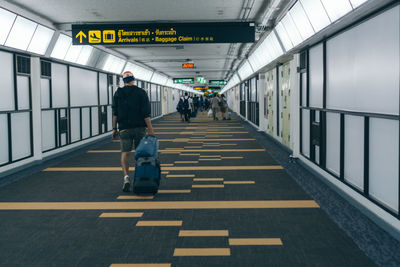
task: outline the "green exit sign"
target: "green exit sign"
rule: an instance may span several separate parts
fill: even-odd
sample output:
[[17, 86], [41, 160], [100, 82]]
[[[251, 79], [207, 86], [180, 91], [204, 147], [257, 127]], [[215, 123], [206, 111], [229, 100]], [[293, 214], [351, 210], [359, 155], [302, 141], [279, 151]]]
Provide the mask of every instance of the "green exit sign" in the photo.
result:
[[226, 85], [226, 81], [224, 80], [209, 80], [209, 85]]
[[176, 84], [193, 84], [194, 82], [194, 78], [173, 78], [173, 83]]

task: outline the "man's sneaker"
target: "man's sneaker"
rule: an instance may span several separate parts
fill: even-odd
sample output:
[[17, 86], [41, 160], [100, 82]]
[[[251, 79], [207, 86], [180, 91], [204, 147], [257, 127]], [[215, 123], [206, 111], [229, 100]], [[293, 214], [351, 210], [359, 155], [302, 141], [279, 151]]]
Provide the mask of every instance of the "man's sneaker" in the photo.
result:
[[124, 179], [124, 181], [122, 190], [125, 192], [129, 192], [130, 190], [130, 183], [129, 176], [125, 176]]

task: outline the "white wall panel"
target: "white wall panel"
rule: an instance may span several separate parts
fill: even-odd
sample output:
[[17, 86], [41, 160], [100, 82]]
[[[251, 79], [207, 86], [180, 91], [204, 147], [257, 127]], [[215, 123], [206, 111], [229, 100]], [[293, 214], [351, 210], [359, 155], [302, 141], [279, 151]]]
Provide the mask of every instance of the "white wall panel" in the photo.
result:
[[302, 99], [301, 106], [306, 106], [307, 104], [307, 74], [305, 73], [300, 73], [301, 76], [302, 74], [302, 85], [301, 83], [302, 88], [301, 91], [302, 89], [301, 96], [302, 94]]
[[97, 105], [98, 98], [97, 97], [98, 93], [97, 92], [97, 72], [75, 67], [70, 67], [70, 88], [71, 106], [78, 106]]
[[42, 151], [45, 151], [51, 149], [55, 147], [55, 111], [49, 110], [51, 111], [42, 111]]
[[302, 119], [302, 150], [301, 152], [308, 157], [310, 156], [310, 111], [308, 110], [303, 110], [301, 111]]
[[393, 114], [399, 114], [399, 57], [400, 59], [399, 49], [400, 45], [399, 40], [399, 19], [400, 7], [398, 6], [388, 11], [357, 26], [335, 37], [327, 42], [327, 107], [334, 109], [344, 109], [365, 112]]
[[83, 108], [82, 111], [82, 139], [84, 139], [90, 137], [90, 119], [89, 108]]
[[0, 86], [1, 90], [0, 105], [0, 111], [9, 110], [14, 110], [14, 87], [13, 68], [13, 55], [10, 53], [0, 51]]
[[8, 162], [9, 159], [8, 154], [8, 134], [7, 115], [5, 114], [0, 114], [0, 137], [1, 135], [0, 142], [0, 165]]
[[113, 107], [109, 106], [107, 108], [107, 121], [108, 131], [112, 130], [112, 108]]
[[107, 89], [108, 87], [107, 74], [101, 73], [99, 75], [99, 85], [100, 99], [100, 103], [101, 105], [105, 105], [108, 103], [107, 98]]
[[40, 82], [41, 84], [41, 108], [49, 108], [50, 106], [50, 80], [48, 79], [44, 79], [42, 78]]
[[398, 211], [399, 207], [398, 199], [399, 189], [399, 122], [394, 120], [390, 120], [374, 118], [370, 118], [369, 155], [369, 191], [370, 195], [394, 210]]
[[67, 67], [66, 65], [51, 63], [51, 67], [52, 79], [51, 78], [52, 86], [52, 101], [53, 107], [64, 107], [68, 106], [68, 92]]
[[309, 50], [309, 92], [310, 94], [309, 99], [311, 107], [315, 107], [322, 108], [323, 102], [323, 47], [321, 43]]
[[92, 107], [92, 134], [93, 136], [98, 134], [99, 132], [99, 120], [98, 107]]
[[71, 109], [71, 142], [74, 142], [80, 140], [80, 115], [79, 108], [74, 108], [76, 109]]
[[29, 156], [31, 152], [30, 137], [30, 116], [28, 111], [23, 113], [17, 113], [11, 114], [11, 124], [12, 146], [12, 159], [15, 160], [23, 158]]
[[344, 168], [344, 179], [348, 182], [352, 184], [362, 190], [363, 190], [364, 180], [364, 118], [359, 116], [355, 116], [345, 115], [345, 135]]
[[18, 109], [30, 109], [30, 104], [29, 81], [29, 77], [25, 76], [17, 76], [17, 82], [18, 102]]
[[339, 176], [340, 174], [340, 114], [332, 113], [327, 113], [326, 116], [327, 129], [326, 130], [326, 167], [331, 171]]

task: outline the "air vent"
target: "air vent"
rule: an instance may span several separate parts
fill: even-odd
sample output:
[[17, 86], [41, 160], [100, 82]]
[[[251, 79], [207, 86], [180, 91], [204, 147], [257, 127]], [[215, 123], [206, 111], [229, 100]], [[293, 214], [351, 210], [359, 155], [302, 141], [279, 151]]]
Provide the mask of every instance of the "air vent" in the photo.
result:
[[41, 76], [47, 77], [51, 77], [51, 63], [46, 61], [41, 60]]
[[28, 57], [17, 55], [16, 59], [17, 63], [17, 73], [20, 74], [30, 74], [30, 57]]

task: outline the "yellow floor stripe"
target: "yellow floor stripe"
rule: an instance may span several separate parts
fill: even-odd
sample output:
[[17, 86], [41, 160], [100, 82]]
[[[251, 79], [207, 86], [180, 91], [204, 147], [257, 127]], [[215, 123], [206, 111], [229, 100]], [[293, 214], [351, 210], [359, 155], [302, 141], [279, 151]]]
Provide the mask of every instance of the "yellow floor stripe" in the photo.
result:
[[237, 245], [239, 246], [258, 245], [283, 245], [283, 244], [280, 238], [229, 238], [229, 245], [233, 246]]
[[174, 166], [174, 164], [159, 164], [162, 166], [166, 166], [164, 167], [169, 166]]
[[189, 190], [158, 190], [158, 193], [162, 194], [177, 193], [191, 193], [191, 192], [190, 188]]
[[[242, 138], [238, 139], [230, 138], [220, 138], [216, 139], [199, 137], [193, 137], [189, 138], [185, 138], [167, 139], [157, 139], [161, 142], [181, 142], [185, 143], [186, 142], [191, 143], [195, 143], [196, 141], [200, 142], [213, 141], [254, 141], [257, 139], [251, 138]], [[212, 137], [211, 135], [207, 137]], [[118, 141], [120, 140], [116, 140], [114, 141]]]
[[0, 202], [0, 210], [132, 210], [142, 210], [165, 209], [171, 210], [190, 209], [248, 209], [287, 208], [319, 208], [319, 206], [314, 200], [283, 200], [279, 201], [171, 201], [127, 202], [118, 202], [114, 201], [110, 202]]
[[200, 158], [199, 161], [219, 161], [222, 159], [220, 158]]
[[203, 147], [200, 146], [184, 146], [184, 149], [199, 149]]
[[229, 256], [231, 255], [230, 250], [229, 248], [175, 248], [173, 256]]
[[255, 181], [224, 181], [224, 184], [255, 184]]
[[202, 135], [211, 133], [226, 134], [248, 134], [248, 132], [244, 131], [237, 131], [221, 132], [217, 131], [219, 132], [163, 132], [160, 131], [156, 132], [156, 135], [168, 134], [169, 135]]
[[200, 159], [202, 157], [211, 157], [209, 158], [213, 157], [217, 157], [216, 158], [221, 157], [221, 155], [200, 155]]
[[[197, 166], [183, 167], [179, 166], [167, 167], [160, 168], [164, 171], [188, 171], [186, 170], [200, 171], [221, 170], [219, 171], [226, 170], [282, 170], [284, 167], [277, 165], [275, 166]], [[102, 171], [122, 171], [122, 167], [52, 167], [42, 170], [48, 172], [58, 172], [65, 171], [63, 172], [82, 171], [80, 172], [87, 171], [95, 171], [93, 172]], [[134, 171], [136, 167], [130, 167], [129, 170]]]
[[222, 181], [225, 179], [223, 178], [194, 178], [193, 181]]
[[110, 267], [171, 267], [171, 264], [167, 263], [140, 263], [136, 264], [111, 264]]
[[222, 184], [203, 184], [205, 185], [201, 184], [203, 185], [192, 185], [192, 188], [224, 188], [224, 185]]
[[180, 175], [176, 174], [169, 174], [165, 176], [168, 178], [192, 178], [196, 176], [193, 174], [184, 174]]
[[103, 213], [98, 217], [103, 218], [136, 218], [141, 217], [143, 216], [143, 212], [126, 212], [122, 213]]
[[180, 230], [178, 236], [183, 237], [195, 237], [214, 236], [229, 236], [229, 231], [227, 230]]
[[243, 157], [239, 156], [237, 157], [221, 157], [221, 159], [243, 159]]
[[161, 174], [168, 174], [170, 172], [168, 171], [162, 171]]
[[176, 161], [173, 163], [178, 164], [196, 164], [199, 162], [197, 161]]
[[123, 196], [118, 196], [117, 199], [122, 200], [128, 200], [143, 199], [154, 199], [154, 196], [133, 196], [125, 195]]
[[194, 153], [182, 154], [181, 152], [180, 156], [200, 156], [200, 153]]
[[180, 130], [178, 129], [186, 130], [207, 129], [242, 129], [245, 127], [239, 126], [204, 126], [186, 127], [156, 127], [158, 126], [154, 127], [155, 130], [160, 129], [173, 129]]
[[[160, 153], [165, 153], [165, 152], [169, 153], [184, 152], [263, 152], [267, 150], [263, 149], [190, 149], [174, 148], [170, 148], [167, 150], [159, 150]], [[90, 150], [86, 153], [120, 153], [120, 150]]]
[[182, 221], [138, 221], [136, 225], [137, 226], [182, 226]]

